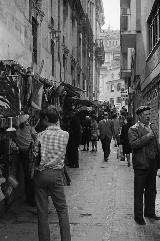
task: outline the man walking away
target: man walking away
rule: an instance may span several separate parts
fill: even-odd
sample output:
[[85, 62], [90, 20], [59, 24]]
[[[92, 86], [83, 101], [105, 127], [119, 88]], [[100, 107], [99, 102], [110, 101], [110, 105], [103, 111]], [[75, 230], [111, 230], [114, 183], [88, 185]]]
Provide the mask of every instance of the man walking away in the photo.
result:
[[64, 190], [63, 183], [63, 171], [65, 154], [69, 136], [68, 132], [62, 130], [59, 125], [59, 114], [54, 106], [49, 106], [46, 110], [44, 119], [44, 123], [47, 128], [42, 132], [39, 133], [37, 139], [37, 145], [35, 146], [35, 150], [38, 154], [38, 147], [40, 142], [41, 150], [41, 161], [39, 165], [35, 171], [34, 179], [35, 183], [35, 196], [37, 208], [38, 220], [38, 231], [39, 241], [50, 241], [50, 233], [48, 219], [48, 195], [50, 195], [57, 212], [59, 220], [60, 229], [61, 241], [71, 241], [70, 228], [69, 222], [68, 211]]
[[113, 135], [114, 137], [114, 126], [112, 120], [109, 119], [109, 116], [108, 112], [104, 112], [104, 119], [99, 122], [99, 126], [100, 138], [102, 144], [102, 148], [104, 153], [104, 161], [108, 162], [108, 158], [110, 153], [110, 145], [112, 137]]
[[120, 123], [118, 117], [117, 119], [117, 114], [115, 114], [117, 113], [113, 114], [112, 119], [114, 127], [114, 132], [115, 136], [113, 137], [115, 142], [115, 146], [116, 148], [118, 144], [119, 146], [119, 142], [118, 138], [119, 140], [120, 130]]
[[[157, 217], [155, 213], [156, 186], [156, 180], [157, 170], [160, 166], [159, 153], [159, 145], [157, 140], [156, 135], [152, 129], [150, 123], [150, 106], [140, 106], [136, 111], [139, 121], [129, 129], [128, 134], [130, 144], [131, 144], [133, 156], [132, 159], [134, 171], [134, 218], [136, 222], [141, 225], [145, 225], [145, 221], [143, 217], [152, 218], [156, 220], [160, 220], [160, 217]], [[144, 197], [144, 209], [143, 207], [143, 195]], [[144, 210], [144, 217], [143, 216], [143, 208]]]

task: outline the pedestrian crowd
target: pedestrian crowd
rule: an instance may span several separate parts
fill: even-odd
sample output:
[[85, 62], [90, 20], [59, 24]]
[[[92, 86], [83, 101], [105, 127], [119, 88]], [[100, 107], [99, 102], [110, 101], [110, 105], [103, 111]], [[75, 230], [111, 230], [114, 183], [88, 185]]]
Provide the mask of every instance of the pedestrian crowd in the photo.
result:
[[[156, 216], [155, 204], [156, 194], [156, 177], [158, 168], [160, 168], [160, 161], [159, 156], [160, 150], [157, 135], [153, 129], [150, 120], [150, 107], [146, 106], [140, 106], [136, 112], [138, 120], [133, 126], [133, 119], [128, 114], [125, 108], [121, 111], [120, 115], [104, 110], [101, 117], [92, 112], [81, 113], [75, 109], [63, 120], [55, 106], [51, 105], [41, 112], [39, 125], [34, 128], [29, 125], [29, 115], [24, 114], [19, 117], [19, 124], [16, 133], [15, 142], [19, 149], [17, 176], [18, 181], [20, 177], [20, 168], [23, 168], [24, 176], [24, 182], [26, 201], [28, 204], [37, 207], [38, 225], [38, 233], [39, 241], [50, 241], [50, 233], [48, 219], [48, 196], [50, 196], [56, 209], [59, 219], [60, 233], [62, 241], [70, 241], [71, 239], [68, 210], [63, 185], [71, 185], [71, 180], [67, 172], [66, 166], [73, 168], [79, 168], [79, 147], [82, 145], [81, 151], [91, 152], [96, 154], [97, 150], [97, 141], [101, 141], [102, 148], [104, 155], [104, 161], [108, 162], [110, 151], [111, 140], [114, 139], [114, 144], [117, 149], [118, 158], [122, 161], [127, 161], [128, 168], [133, 164], [134, 174], [134, 220], [140, 225], [144, 225], [145, 221], [144, 217], [159, 220], [160, 218]], [[30, 157], [33, 162], [29, 161]]]

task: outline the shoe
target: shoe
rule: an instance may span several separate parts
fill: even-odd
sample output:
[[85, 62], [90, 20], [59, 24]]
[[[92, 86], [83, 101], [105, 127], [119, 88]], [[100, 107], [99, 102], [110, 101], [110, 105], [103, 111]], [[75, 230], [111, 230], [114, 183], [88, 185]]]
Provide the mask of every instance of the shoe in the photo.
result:
[[94, 152], [96, 150], [93, 149], [89, 152]]
[[108, 162], [108, 158], [105, 158], [104, 161], [107, 162]]
[[126, 164], [129, 166], [127, 167], [130, 167], [130, 163]]
[[65, 163], [66, 166], [70, 166], [70, 164], [69, 163]]
[[145, 225], [146, 223], [144, 219], [145, 218], [141, 218], [135, 217], [134, 219], [137, 224], [141, 225]]
[[153, 215], [145, 214], [144, 217], [149, 218], [156, 220], [160, 220], [160, 216], [154, 215], [156, 214]]
[[120, 161], [125, 161], [125, 158], [121, 158]]
[[89, 148], [87, 148], [87, 151], [89, 151]]
[[83, 150], [82, 148], [82, 151], [86, 151], [85, 147]]

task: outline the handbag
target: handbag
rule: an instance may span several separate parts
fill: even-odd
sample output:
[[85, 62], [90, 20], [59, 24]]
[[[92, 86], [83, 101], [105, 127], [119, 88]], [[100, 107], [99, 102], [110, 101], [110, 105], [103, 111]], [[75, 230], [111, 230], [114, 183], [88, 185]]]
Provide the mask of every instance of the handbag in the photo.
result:
[[118, 150], [119, 148], [119, 157], [120, 161], [125, 161], [125, 157], [123, 153], [123, 146], [121, 145], [120, 144]]
[[117, 147], [117, 159], [120, 159], [120, 149], [121, 148]]
[[98, 139], [98, 135], [96, 133], [92, 133], [94, 134], [91, 134], [91, 140], [93, 140], [93, 141]]

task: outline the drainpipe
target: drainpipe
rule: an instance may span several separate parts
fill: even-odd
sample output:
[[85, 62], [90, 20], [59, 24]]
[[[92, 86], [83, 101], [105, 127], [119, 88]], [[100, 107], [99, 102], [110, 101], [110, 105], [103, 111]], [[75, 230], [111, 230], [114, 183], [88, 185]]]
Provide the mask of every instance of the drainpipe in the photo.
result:
[[[62, 82], [62, 76], [61, 73], [62, 75], [62, 71], [61, 56], [61, 47], [60, 49], [61, 45], [60, 47], [61, 39], [61, 32], [59, 32], [58, 43], [58, 58], [60, 66], [60, 82]], [[60, 31], [60, 25], [61, 27], [60, 20], [60, 16], [61, 4], [60, 6], [61, 0], [58, 0], [58, 31]]]

